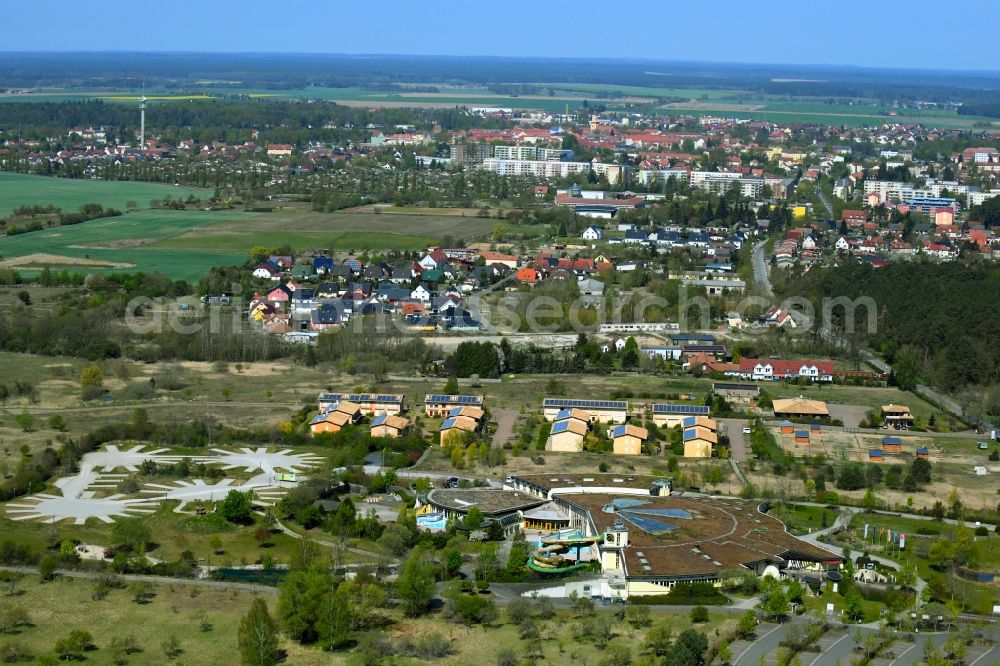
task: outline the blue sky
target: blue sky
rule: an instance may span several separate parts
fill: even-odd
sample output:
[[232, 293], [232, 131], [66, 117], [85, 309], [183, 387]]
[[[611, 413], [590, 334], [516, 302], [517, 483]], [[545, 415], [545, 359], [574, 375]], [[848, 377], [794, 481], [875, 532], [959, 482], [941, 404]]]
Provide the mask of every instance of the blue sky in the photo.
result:
[[87, 4], [66, 0], [13, 0], [3, 3], [4, 37], [0, 51], [90, 50], [242, 52], [297, 52], [634, 58], [694, 61], [863, 65], [877, 67], [1000, 70], [1000, 58], [994, 43], [996, 27], [1000, 24], [1000, 3], [992, 0], [955, 0], [945, 3], [916, 0], [757, 1], [633, 0], [627, 2], [576, 0], [570, 2], [455, 0], [348, 2], [341, 0], [108, 0]]

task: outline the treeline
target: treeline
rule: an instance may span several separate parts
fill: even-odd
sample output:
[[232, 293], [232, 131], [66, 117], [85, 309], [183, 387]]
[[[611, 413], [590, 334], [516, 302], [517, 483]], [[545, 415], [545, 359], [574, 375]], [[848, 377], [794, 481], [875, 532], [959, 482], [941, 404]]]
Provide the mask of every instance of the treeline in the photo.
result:
[[995, 227], [1000, 226], [1000, 197], [993, 197], [985, 201], [981, 204], [970, 209], [969, 219], [981, 221], [987, 227]]
[[958, 115], [964, 115], [983, 116], [996, 118], [1000, 117], [1000, 102], [981, 102], [979, 103], [965, 104], [958, 109]]
[[68, 226], [96, 219], [119, 216], [123, 213], [113, 208], [105, 208], [99, 203], [88, 203], [80, 206], [77, 212], [64, 213], [60, 212], [52, 213], [48, 212], [53, 206], [44, 207], [34, 206], [29, 208], [23, 206], [17, 209], [13, 213], [15, 217], [26, 216], [34, 217], [38, 215], [55, 215], [55, 218], [44, 223], [40, 220], [34, 219], [22, 225], [18, 226], [0, 218], [0, 230], [6, 230], [7, 235], [12, 235], [41, 230], [48, 226]]
[[[303, 145], [309, 140], [367, 139], [367, 125], [386, 126], [410, 124], [428, 128], [438, 123], [443, 130], [457, 130], [490, 125], [496, 122], [452, 109], [387, 108], [373, 109], [344, 106], [322, 101], [306, 104], [294, 101], [234, 99], [223, 103], [212, 101], [174, 101], [164, 104], [153, 104], [147, 112], [147, 132], [156, 132], [163, 141], [175, 144], [181, 140], [193, 138], [202, 142], [219, 140], [234, 144], [251, 141], [254, 128], [259, 131], [258, 143], [285, 142]], [[0, 127], [20, 127], [23, 138], [45, 139], [54, 136], [65, 136], [66, 128], [94, 126], [138, 129], [138, 114], [134, 106], [93, 100], [64, 102], [30, 102], [0, 105]], [[131, 132], [119, 132], [117, 139], [131, 138]], [[358, 129], [347, 133], [342, 129], [348, 125]]]
[[[988, 386], [1000, 383], [1000, 348], [994, 343], [1000, 334], [1000, 274], [987, 265], [915, 261], [891, 264], [877, 269], [865, 264], [851, 262], [834, 268], [810, 270], [800, 281], [786, 285], [790, 293], [804, 296], [818, 306], [825, 297], [872, 298], [877, 306], [877, 329], [865, 336], [894, 366], [895, 380], [901, 388], [910, 389], [920, 380], [949, 390], [969, 385]], [[841, 331], [846, 323], [844, 308], [836, 308], [828, 325]], [[856, 330], [867, 331], [867, 310], [860, 306], [854, 312]]]

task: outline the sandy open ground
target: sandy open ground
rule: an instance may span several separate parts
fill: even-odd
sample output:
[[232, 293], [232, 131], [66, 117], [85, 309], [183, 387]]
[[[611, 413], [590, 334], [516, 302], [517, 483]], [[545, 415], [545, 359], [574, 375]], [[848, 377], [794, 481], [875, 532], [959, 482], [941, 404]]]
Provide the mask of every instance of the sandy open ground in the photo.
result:
[[85, 266], [99, 268], [129, 268], [135, 265], [129, 263], [113, 262], [43, 253], [33, 253], [0, 261], [0, 268], [42, 268], [46, 266]]

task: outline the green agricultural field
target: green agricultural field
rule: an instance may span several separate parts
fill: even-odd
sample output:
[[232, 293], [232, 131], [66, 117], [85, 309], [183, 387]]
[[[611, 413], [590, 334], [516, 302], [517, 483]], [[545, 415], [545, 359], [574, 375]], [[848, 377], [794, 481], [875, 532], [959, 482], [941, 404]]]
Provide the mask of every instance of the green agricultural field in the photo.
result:
[[946, 129], [970, 129], [978, 123], [987, 122], [996, 123], [995, 119], [973, 116], [943, 115], [939, 112], [928, 112], [930, 115], [915, 111], [908, 115], [901, 114], [894, 117], [880, 114], [876, 107], [845, 107], [841, 105], [831, 105], [827, 107], [830, 111], [814, 112], [807, 112], [795, 110], [734, 110], [727, 106], [714, 111], [711, 102], [697, 107], [670, 106], [666, 111], [677, 114], [714, 115], [782, 123], [809, 123], [823, 125], [837, 125], [858, 126], [897, 122], [921, 123], [928, 126]]
[[[214, 266], [243, 263], [254, 246], [277, 247], [287, 244], [297, 251], [320, 248], [338, 251], [422, 250], [447, 236], [467, 242], [487, 239], [497, 221], [493, 219], [445, 214], [385, 214], [351, 211], [322, 214], [293, 208], [271, 213], [142, 210], [119, 216], [0, 238], [0, 267], [14, 268], [29, 275], [46, 267], [85, 271], [157, 271], [176, 279], [197, 280]], [[134, 186], [130, 183], [108, 183], [88, 181], [85, 185]], [[176, 192], [172, 187], [154, 190]]]
[[576, 94], [588, 94], [603, 93], [619, 97], [624, 96], [657, 98], [662, 97], [677, 97], [689, 99], [704, 99], [716, 101], [730, 100], [743, 102], [751, 93], [745, 91], [726, 89], [676, 88], [668, 88], [605, 84], [579, 84], [554, 83], [550, 84], [536, 84], [543, 87], [550, 87], [557, 91], [557, 95], [562, 92], [568, 92]]
[[486, 239], [498, 221], [492, 219], [449, 215], [408, 215], [404, 213], [384, 214], [345, 211], [326, 214], [293, 209], [189, 229], [156, 244], [153, 249], [163, 250], [219, 253], [230, 252], [246, 256], [254, 246], [276, 247], [286, 243], [298, 251], [321, 248], [333, 251], [392, 250], [422, 250], [448, 236], [466, 241]]
[[11, 236], [0, 240], [0, 255], [4, 260], [0, 264], [28, 273], [49, 266], [55, 269], [94, 271], [160, 272], [175, 279], [198, 280], [213, 266], [240, 263], [246, 259], [246, 253], [233, 251], [203, 252], [181, 251], [156, 247], [157, 242], [199, 227], [218, 222], [251, 219], [253, 214], [226, 212], [200, 212], [157, 210], [146, 210], [111, 218], [102, 218], [75, 225], [65, 226]]
[[179, 188], [167, 185], [133, 182], [121, 182], [69, 179], [0, 172], [0, 216], [8, 215], [16, 208], [25, 205], [57, 206], [66, 212], [75, 211], [83, 204], [95, 203], [125, 211], [128, 201], [134, 201], [139, 208], [147, 208], [152, 200], [168, 197], [185, 199], [191, 195], [204, 199], [212, 194], [209, 190], [189, 188]]

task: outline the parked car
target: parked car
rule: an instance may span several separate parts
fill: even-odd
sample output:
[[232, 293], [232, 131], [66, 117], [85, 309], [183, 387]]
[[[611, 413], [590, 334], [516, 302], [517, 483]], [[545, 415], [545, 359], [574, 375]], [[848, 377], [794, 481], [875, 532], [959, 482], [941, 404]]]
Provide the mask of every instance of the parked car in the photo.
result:
[[752, 431], [750, 427], [748, 426], [747, 426], [742, 429], [743, 434], [751, 434]]

